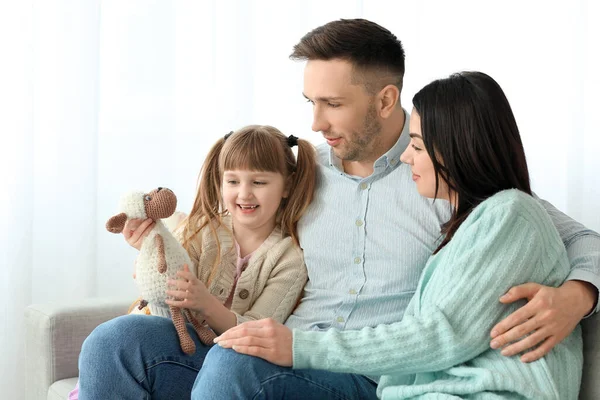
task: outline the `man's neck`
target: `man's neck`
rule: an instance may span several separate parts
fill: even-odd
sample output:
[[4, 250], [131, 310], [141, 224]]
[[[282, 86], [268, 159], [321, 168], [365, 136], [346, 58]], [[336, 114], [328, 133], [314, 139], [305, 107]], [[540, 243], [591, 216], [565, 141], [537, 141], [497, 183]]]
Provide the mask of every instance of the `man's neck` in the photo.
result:
[[344, 172], [347, 174], [364, 178], [369, 176], [373, 173], [374, 167], [374, 161], [342, 161]]

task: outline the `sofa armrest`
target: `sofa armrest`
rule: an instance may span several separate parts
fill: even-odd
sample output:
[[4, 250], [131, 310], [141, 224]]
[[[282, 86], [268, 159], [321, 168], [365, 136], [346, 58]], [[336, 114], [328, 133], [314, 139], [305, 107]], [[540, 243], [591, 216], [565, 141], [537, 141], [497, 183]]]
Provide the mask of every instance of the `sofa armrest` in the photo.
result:
[[26, 399], [47, 399], [48, 389], [55, 381], [78, 376], [78, 359], [82, 343], [96, 326], [118, 316], [126, 314], [128, 309], [131, 304], [131, 300], [108, 298], [92, 298], [68, 304], [35, 304], [28, 306], [25, 310], [26, 338], [26, 347], [25, 362], [27, 382]]
[[600, 399], [600, 312], [596, 314], [586, 319], [582, 323], [582, 328], [584, 344], [584, 358], [582, 382], [579, 399], [584, 400], [593, 400]]

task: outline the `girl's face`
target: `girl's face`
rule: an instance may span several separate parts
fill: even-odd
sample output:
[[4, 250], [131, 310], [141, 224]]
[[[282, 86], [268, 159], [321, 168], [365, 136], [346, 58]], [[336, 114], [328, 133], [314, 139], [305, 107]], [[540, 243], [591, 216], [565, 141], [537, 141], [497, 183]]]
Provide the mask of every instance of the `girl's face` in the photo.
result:
[[[401, 156], [401, 161], [411, 166], [413, 175], [413, 179], [416, 183], [418, 192], [423, 196], [429, 198], [435, 198], [436, 178], [436, 173], [430, 156], [426, 150], [424, 144], [421, 129], [421, 123], [420, 116], [414, 108], [411, 114], [409, 129], [411, 140], [407, 148]], [[448, 186], [444, 180], [440, 178], [437, 198], [449, 200], [449, 191]]]
[[223, 175], [222, 186], [223, 201], [233, 219], [234, 227], [255, 230], [272, 230], [275, 226], [277, 215], [282, 199], [289, 197], [284, 176], [280, 173], [274, 172], [239, 170], [226, 170]]

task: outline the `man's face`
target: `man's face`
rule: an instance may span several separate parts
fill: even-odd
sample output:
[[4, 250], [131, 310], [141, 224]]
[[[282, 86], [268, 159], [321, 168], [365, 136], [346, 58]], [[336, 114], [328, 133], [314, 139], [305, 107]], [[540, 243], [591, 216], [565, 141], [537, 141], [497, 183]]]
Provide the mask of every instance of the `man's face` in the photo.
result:
[[321, 132], [337, 157], [345, 161], [373, 161], [381, 142], [380, 136], [381, 130], [381, 125], [375, 105], [375, 96], [368, 94], [362, 83], [352, 83], [353, 68], [349, 62], [341, 60], [309, 60], [306, 65], [304, 76], [304, 95], [313, 106], [313, 120], [312, 129], [316, 132]]

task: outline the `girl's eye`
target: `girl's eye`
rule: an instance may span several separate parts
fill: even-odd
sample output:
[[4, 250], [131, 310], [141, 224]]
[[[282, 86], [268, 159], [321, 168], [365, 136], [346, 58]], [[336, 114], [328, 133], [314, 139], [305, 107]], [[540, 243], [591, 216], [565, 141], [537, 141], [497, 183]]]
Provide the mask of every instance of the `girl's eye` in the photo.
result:
[[328, 106], [332, 108], [336, 108], [340, 107], [340, 104], [338, 104], [328, 103]]
[[227, 183], [231, 185], [233, 185], [237, 183], [237, 181], [233, 180], [228, 180]]
[[306, 99], [306, 102], [314, 105], [314, 102], [312, 100], [308, 99]]
[[413, 144], [411, 144], [412, 148], [416, 151], [421, 151], [422, 149], [418, 147]]
[[266, 185], [266, 182], [259, 181], [255, 181], [254, 184], [259, 185]]

